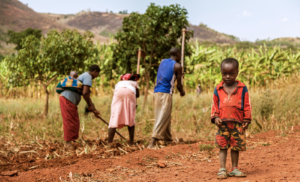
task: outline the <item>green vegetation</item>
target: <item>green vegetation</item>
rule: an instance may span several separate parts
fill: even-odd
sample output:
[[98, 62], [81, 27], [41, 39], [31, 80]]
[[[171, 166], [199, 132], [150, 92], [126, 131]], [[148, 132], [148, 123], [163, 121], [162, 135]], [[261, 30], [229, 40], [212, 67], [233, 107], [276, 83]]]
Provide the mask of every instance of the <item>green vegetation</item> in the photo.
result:
[[8, 39], [7, 43], [13, 43], [17, 45], [15, 48], [17, 50], [23, 49], [22, 48], [22, 41], [27, 37], [31, 35], [38, 39], [41, 39], [42, 35], [42, 31], [37, 29], [36, 29], [29, 28], [25, 30], [20, 32], [16, 32], [12, 30], [8, 30], [7, 34], [9, 37], [9, 41]]
[[[147, 9], [145, 14], [131, 13], [130, 16], [124, 18], [122, 28], [115, 37], [117, 43], [112, 44], [113, 58], [113, 68], [117, 73], [132, 72], [136, 72], [137, 55], [137, 51], [140, 47], [145, 53], [146, 57], [141, 62], [141, 64], [145, 73], [147, 81], [155, 78], [153, 74], [147, 75], [151, 73], [155, 73], [155, 68], [157, 68], [161, 59], [168, 57], [168, 52], [172, 46], [180, 47], [180, 43], [178, 41], [182, 34], [182, 29], [188, 26], [187, 15], [187, 10], [178, 5], [164, 6], [162, 7], [151, 4]], [[189, 47], [189, 44], [186, 45], [186, 56], [191, 54]], [[188, 33], [186, 40], [188, 42], [190, 35]]]
[[276, 46], [272, 48], [264, 46], [260, 46], [258, 50], [250, 49], [238, 51], [236, 47], [225, 49], [218, 47], [204, 47], [197, 44], [191, 48], [193, 48], [193, 53], [190, 57], [186, 57], [187, 72], [186, 79], [187, 84], [192, 88], [196, 88], [196, 84], [201, 83], [202, 87], [212, 89], [217, 83], [221, 81], [220, 68], [220, 64], [222, 60], [228, 57], [232, 57], [239, 60], [240, 66], [238, 79], [250, 86], [254, 87], [261, 86], [265, 86], [272, 83], [275, 80], [281, 77], [287, 77], [300, 71], [300, 53], [295, 54], [290, 50], [283, 50], [279, 47]]
[[[239, 50], [235, 47], [225, 49], [217, 46], [206, 47], [196, 43], [191, 45], [192, 55], [185, 57], [185, 89], [189, 92], [194, 91], [197, 84], [201, 83], [203, 91], [213, 89], [217, 83], [221, 81], [220, 68], [220, 62], [226, 57], [232, 57], [237, 58], [240, 62], [240, 74], [238, 79], [246, 83], [247, 86], [255, 88], [264, 87], [271, 85], [279, 78], [287, 78], [291, 75], [299, 73], [300, 67], [300, 53], [295, 53], [291, 50], [285, 50], [278, 47], [271, 48], [263, 46], [257, 49], [253, 49]], [[93, 46], [99, 53], [93, 61], [89, 61], [82, 58], [86, 65], [93, 64], [91, 63], [100, 65], [101, 71], [100, 77], [94, 80], [93, 94], [100, 95], [111, 94], [114, 86], [119, 79], [119, 76], [127, 72], [124, 64], [124, 60], [114, 58], [113, 46], [107, 45], [99, 45]], [[7, 97], [32, 97], [33, 92], [38, 92], [38, 79], [36, 78], [32, 80], [28, 79], [25, 83], [31, 82], [30, 85], [18, 82], [14, 82], [14, 87], [8, 82], [8, 78], [11, 78], [11, 71], [7, 70], [8, 60], [13, 58], [13, 57], [2, 63], [3, 76], [0, 81], [7, 83], [2, 91]], [[155, 80], [147, 82], [145, 67], [150, 66], [146, 63], [141, 64], [141, 73], [142, 77], [140, 82], [141, 92], [143, 95], [154, 88]], [[135, 53], [130, 60], [131, 72], [135, 72], [137, 59]], [[58, 80], [55, 80], [53, 84], [50, 84], [50, 88], [55, 87], [56, 82], [64, 76], [68, 74], [70, 70], [65, 69], [59, 76]], [[85, 69], [82, 67], [76, 67], [77, 72]], [[158, 65], [152, 65], [151, 69], [155, 71]], [[55, 92], [50, 89], [52, 96]], [[114, 64], [119, 64], [114, 68]], [[153, 77], [157, 74], [154, 72]], [[43, 91], [39, 91], [43, 95]], [[261, 112], [269, 112], [264, 110]]]
[[[169, 57], [169, 53], [170, 48], [175, 46], [180, 47], [178, 40], [182, 35], [182, 29], [188, 27], [187, 14], [187, 10], [178, 5], [162, 6], [156, 6], [153, 2], [147, 9], [145, 14], [131, 13], [130, 16], [124, 18], [122, 28], [115, 37], [117, 43], [112, 44], [113, 57], [112, 64], [112, 69], [119, 74], [127, 72], [136, 72], [137, 68], [137, 51], [140, 47], [145, 54], [145, 56], [141, 62], [142, 69], [141, 72], [144, 76], [147, 90], [149, 89], [149, 82], [155, 80], [155, 74], [160, 62], [164, 58]], [[186, 56], [191, 54], [190, 45], [186, 43], [185, 49]], [[187, 43], [190, 38], [190, 34], [187, 34], [186, 39]], [[145, 104], [147, 96], [148, 92], [145, 92]]]
[[1, 53], [0, 55], [0, 62], [5, 58]]
[[66, 30], [59, 34], [56, 30], [52, 30], [47, 35], [47, 37], [41, 40], [32, 35], [29, 36], [24, 39], [21, 44], [22, 48], [16, 57], [6, 57], [8, 67], [11, 72], [11, 84], [18, 86], [22, 83], [23, 85], [27, 84], [31, 84], [30, 80], [37, 79], [38, 81], [43, 87], [46, 98], [44, 113], [46, 116], [48, 113], [48, 102], [49, 96], [48, 85], [59, 76], [73, 70], [83, 71], [87, 67], [88, 63], [95, 61], [99, 51], [95, 48], [91, 39], [93, 36], [89, 31], [82, 35], [76, 30], [70, 31], [71, 30]]

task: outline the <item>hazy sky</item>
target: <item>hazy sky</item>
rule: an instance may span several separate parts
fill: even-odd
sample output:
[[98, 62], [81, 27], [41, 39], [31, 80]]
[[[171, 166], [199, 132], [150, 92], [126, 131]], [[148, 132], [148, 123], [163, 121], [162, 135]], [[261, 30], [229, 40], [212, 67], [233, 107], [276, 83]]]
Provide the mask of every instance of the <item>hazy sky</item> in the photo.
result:
[[262, 39], [284, 37], [300, 37], [300, 0], [19, 0], [37, 12], [67, 14], [74, 14], [82, 10], [86, 10], [106, 12], [106, 10], [115, 12], [119, 12], [121, 10], [127, 10], [128, 12], [137, 11], [143, 14], [151, 2], [163, 6], [177, 3], [188, 10], [188, 20], [193, 24], [197, 25], [201, 22], [218, 31], [221, 32], [234, 35], [243, 40], [255, 41], [257, 39]]

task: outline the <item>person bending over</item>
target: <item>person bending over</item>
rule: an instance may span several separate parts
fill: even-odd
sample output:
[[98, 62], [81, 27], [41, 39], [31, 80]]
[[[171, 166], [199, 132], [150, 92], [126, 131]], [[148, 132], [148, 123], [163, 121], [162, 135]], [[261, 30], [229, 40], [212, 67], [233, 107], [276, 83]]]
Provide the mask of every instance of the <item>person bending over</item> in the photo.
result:
[[[64, 140], [67, 142], [66, 143], [65, 147], [68, 148], [72, 149], [72, 141], [73, 141], [77, 140], [79, 136], [79, 132], [80, 124], [78, 112], [77, 107], [81, 100], [81, 95], [78, 93], [67, 89], [62, 92], [60, 97], [59, 98], [60, 102], [60, 106], [63, 120]], [[92, 85], [92, 80], [99, 76], [100, 69], [98, 65], [92, 65], [89, 67], [89, 71], [82, 74], [78, 77], [78, 79], [83, 85], [82, 91], [82, 95], [88, 106], [88, 110], [94, 113], [97, 118], [100, 114], [96, 109], [90, 97], [90, 88]], [[71, 72], [73, 77], [77, 75]]]
[[116, 84], [115, 88], [112, 102], [111, 107], [111, 115], [109, 125], [109, 133], [108, 142], [109, 144], [113, 142], [113, 139], [117, 128], [120, 129], [126, 126], [128, 127], [129, 135], [130, 138], [129, 145], [133, 145], [134, 143], [134, 130], [135, 126], [136, 104], [136, 100], [139, 96], [139, 91], [137, 82], [140, 77], [140, 75], [136, 74], [131, 74], [127, 73], [127, 74], [122, 75], [120, 81]]

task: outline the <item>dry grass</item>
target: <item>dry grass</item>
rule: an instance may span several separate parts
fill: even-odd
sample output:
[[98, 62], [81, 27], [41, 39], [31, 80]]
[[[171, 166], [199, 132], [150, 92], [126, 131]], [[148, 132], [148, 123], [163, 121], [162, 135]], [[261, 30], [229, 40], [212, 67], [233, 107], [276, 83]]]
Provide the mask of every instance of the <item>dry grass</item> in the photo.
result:
[[[148, 98], [147, 104], [143, 113], [141, 109], [143, 97], [138, 99], [138, 108], [136, 118], [136, 137], [137, 145], [130, 147], [116, 135], [116, 142], [112, 148], [107, 147], [107, 126], [92, 115], [84, 116], [84, 111], [85, 103], [83, 99], [79, 106], [80, 123], [81, 122], [79, 139], [74, 144], [77, 150], [65, 150], [64, 147], [62, 121], [58, 99], [59, 95], [51, 96], [50, 103], [50, 111], [48, 117], [43, 117], [42, 113], [42, 109], [44, 105], [43, 99], [22, 98], [16, 99], [0, 99], [0, 164], [5, 165], [14, 162], [14, 160], [23, 160], [28, 162], [31, 158], [48, 160], [58, 158], [63, 158], [74, 155], [93, 154], [98, 157], [107, 158], [119, 155], [125, 155], [126, 153], [144, 149], [150, 140], [154, 121], [154, 111], [151, 94]], [[272, 90], [264, 89], [250, 90], [250, 94], [253, 110], [253, 121], [246, 133], [248, 138], [253, 134], [270, 130], [281, 130], [281, 136], [285, 136], [287, 132], [293, 130], [293, 126], [300, 124], [298, 117], [298, 113], [300, 106], [300, 100], [298, 84], [299, 77], [293, 77], [288, 80], [283, 79], [271, 85]], [[184, 141], [188, 144], [193, 143], [197, 139], [213, 141], [216, 128], [210, 121], [210, 109], [212, 97], [212, 92], [202, 93], [199, 97], [191, 93], [182, 98], [177, 94], [173, 96], [172, 127], [172, 132], [175, 144]], [[112, 96], [92, 97], [96, 106], [101, 112], [103, 118], [109, 121]], [[208, 156], [212, 155], [212, 146], [199, 146]], [[123, 128], [119, 132], [128, 139], [128, 133], [127, 128]], [[160, 142], [158, 148], [163, 147]]]
[[[63, 141], [63, 134], [62, 121], [58, 99], [58, 94], [50, 99], [50, 108], [49, 116], [46, 118], [42, 116], [42, 111], [44, 100], [27, 98], [15, 99], [0, 99], [0, 136], [11, 138], [23, 142], [39, 139], [50, 141], [56, 140]], [[262, 131], [275, 130], [282, 130], [283, 132], [289, 129], [293, 126], [299, 124], [298, 113], [300, 106], [300, 98], [299, 94], [300, 88], [295, 84], [290, 84], [284, 88], [271, 90], [257, 89], [255, 92], [250, 90], [250, 94], [253, 111], [253, 121], [248, 131], [249, 135]], [[172, 130], [174, 139], [184, 138], [185, 140], [204, 139], [212, 140], [215, 132], [215, 127], [210, 121], [210, 109], [212, 97], [212, 92], [202, 94], [198, 97], [193, 94], [188, 94], [182, 98], [177, 95], [173, 95]], [[107, 136], [107, 126], [97, 119], [92, 115], [84, 116], [84, 109], [85, 103], [83, 99], [79, 106], [79, 111], [81, 126], [80, 137], [92, 139], [100, 138], [105, 139]], [[154, 111], [151, 94], [148, 98], [146, 109], [142, 113], [141, 109], [143, 97], [138, 99], [138, 106], [136, 117], [136, 139], [150, 139], [151, 132], [154, 121]], [[110, 115], [110, 107], [112, 96], [93, 97], [96, 106], [105, 120], [109, 121]], [[120, 132], [128, 138], [127, 128], [123, 128]]]

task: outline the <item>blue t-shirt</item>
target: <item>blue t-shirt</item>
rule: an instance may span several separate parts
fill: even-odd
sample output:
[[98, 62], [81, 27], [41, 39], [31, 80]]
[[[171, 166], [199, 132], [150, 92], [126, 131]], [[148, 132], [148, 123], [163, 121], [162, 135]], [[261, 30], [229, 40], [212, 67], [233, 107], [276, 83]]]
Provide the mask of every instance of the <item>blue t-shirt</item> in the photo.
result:
[[160, 64], [157, 75], [157, 80], [156, 85], [154, 91], [154, 93], [159, 92], [172, 94], [174, 85], [175, 77], [174, 67], [176, 63], [176, 61], [175, 61], [170, 58], [168, 59], [164, 59]]
[[[75, 105], [78, 105], [80, 103], [81, 99], [81, 95], [75, 92], [68, 90], [66, 90], [62, 92], [61, 95], [64, 96], [64, 97]], [[82, 82], [83, 85], [86, 85], [91, 87], [92, 85], [92, 76], [87, 72], [86, 72], [82, 74], [78, 77], [78, 80]]]

